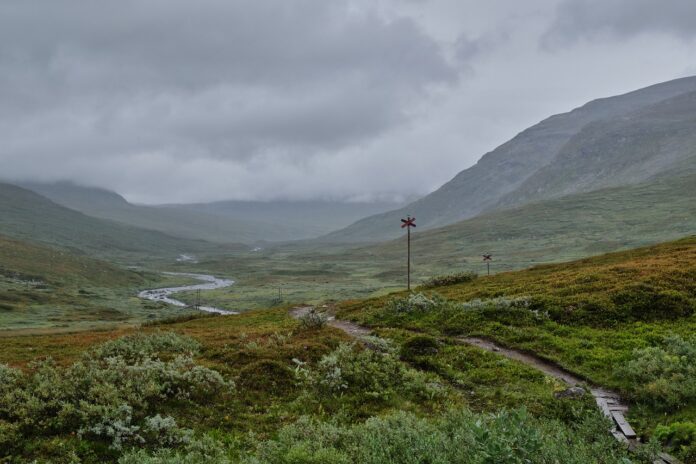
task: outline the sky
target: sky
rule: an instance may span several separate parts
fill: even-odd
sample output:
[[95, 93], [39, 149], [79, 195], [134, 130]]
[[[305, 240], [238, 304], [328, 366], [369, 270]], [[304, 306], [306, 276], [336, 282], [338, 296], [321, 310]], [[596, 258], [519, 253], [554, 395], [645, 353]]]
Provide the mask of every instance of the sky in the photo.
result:
[[696, 74], [696, 1], [687, 0], [198, 0], [3, 0], [0, 4], [0, 178], [9, 180], [68, 181], [115, 190], [136, 203], [196, 202], [229, 199], [249, 200], [314, 199], [349, 201], [397, 200], [429, 193], [515, 134], [553, 114], [566, 112], [593, 99], [623, 93], [652, 84]]

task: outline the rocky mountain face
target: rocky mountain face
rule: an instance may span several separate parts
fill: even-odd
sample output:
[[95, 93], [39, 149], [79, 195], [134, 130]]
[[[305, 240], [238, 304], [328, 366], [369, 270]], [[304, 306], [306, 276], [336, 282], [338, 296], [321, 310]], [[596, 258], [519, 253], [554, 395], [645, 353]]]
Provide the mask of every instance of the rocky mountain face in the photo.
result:
[[408, 214], [417, 217], [420, 228], [432, 228], [454, 223], [490, 211], [602, 188], [643, 182], [653, 177], [695, 168], [694, 148], [696, 108], [696, 77], [688, 77], [656, 85], [622, 95], [593, 101], [568, 113], [552, 116], [522, 132], [509, 141], [483, 156], [475, 165], [461, 172], [435, 192], [402, 208], [363, 219], [346, 228], [325, 236], [322, 240], [340, 242], [378, 241], [399, 236], [399, 219]]

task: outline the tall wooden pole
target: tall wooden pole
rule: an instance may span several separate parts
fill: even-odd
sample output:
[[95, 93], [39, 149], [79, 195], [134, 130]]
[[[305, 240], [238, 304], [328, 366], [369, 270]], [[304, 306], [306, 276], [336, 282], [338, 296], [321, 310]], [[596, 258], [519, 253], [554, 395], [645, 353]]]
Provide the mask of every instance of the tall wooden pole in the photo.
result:
[[409, 293], [411, 289], [411, 263], [410, 254], [411, 256], [410, 231], [411, 227], [416, 227], [415, 218], [410, 217], [410, 215], [405, 219], [401, 219], [402, 224], [401, 228], [407, 228], [407, 286]]
[[411, 261], [410, 256], [411, 252], [410, 239], [410, 227], [407, 227], [407, 243], [408, 241], [407, 247], [408, 251], [407, 252], [407, 273], [408, 277], [407, 288], [410, 293], [411, 287], [411, 279], [410, 275], [411, 267]]

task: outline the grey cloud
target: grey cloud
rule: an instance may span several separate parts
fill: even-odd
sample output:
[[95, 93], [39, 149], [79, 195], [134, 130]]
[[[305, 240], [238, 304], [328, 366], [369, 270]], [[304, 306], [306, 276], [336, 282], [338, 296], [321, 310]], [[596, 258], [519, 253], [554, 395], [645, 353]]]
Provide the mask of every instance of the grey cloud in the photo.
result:
[[[671, 36], [691, 37], [691, 3], [616, 0], [573, 2], [564, 0], [492, 1], [454, 0], [0, 0], [0, 179], [68, 180], [115, 189], [133, 201], [156, 202], [204, 201], [213, 199], [358, 198], [427, 193], [476, 161], [482, 154], [550, 114], [566, 111], [593, 98], [615, 94], [684, 75], [686, 65], [696, 62], [694, 46]], [[592, 37], [570, 53], [546, 53], [538, 47], [543, 34], [552, 46]], [[639, 43], [615, 39], [645, 32], [665, 31], [672, 35], [645, 35]], [[577, 69], [593, 69], [591, 74], [578, 73]]]
[[565, 0], [557, 8], [555, 19], [543, 36], [541, 42], [544, 47], [551, 49], [568, 45], [580, 39], [593, 39], [607, 37], [627, 38], [646, 33], [655, 33], [666, 34], [685, 39], [693, 39], [696, 35], [696, 2], [688, 0]]
[[123, 156], [137, 152], [160, 151], [174, 158], [201, 156], [225, 159], [248, 159], [258, 153], [276, 149], [298, 158], [320, 152], [330, 152], [386, 132], [405, 121], [410, 103], [427, 95], [428, 86], [457, 82], [457, 71], [446, 62], [437, 43], [424, 34], [411, 19], [400, 17], [384, 18], [370, 8], [352, 1], [288, 0], [263, 2], [255, 0], [199, 0], [93, 1], [49, 0], [30, 2], [11, 0], [0, 4], [0, 97], [4, 103], [0, 111], [0, 135], [6, 142], [0, 152], [2, 158], [33, 157], [38, 161], [56, 156], [89, 158]]

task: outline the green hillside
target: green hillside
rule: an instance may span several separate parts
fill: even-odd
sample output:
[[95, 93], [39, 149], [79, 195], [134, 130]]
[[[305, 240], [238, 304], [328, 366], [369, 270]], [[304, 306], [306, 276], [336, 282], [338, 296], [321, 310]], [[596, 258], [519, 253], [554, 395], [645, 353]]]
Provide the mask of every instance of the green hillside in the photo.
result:
[[206, 242], [180, 239], [158, 232], [141, 229], [87, 216], [74, 210], [63, 207], [33, 192], [13, 185], [0, 183], [0, 234], [16, 238], [80, 251], [99, 256], [123, 256], [149, 254], [155, 256], [166, 256], [172, 259], [182, 253], [193, 253], [203, 250], [208, 250], [212, 247]]
[[[696, 174], [677, 177], [670, 177], [639, 185], [599, 190], [489, 213], [442, 228], [422, 231], [418, 227], [412, 234], [412, 270], [415, 283], [424, 281], [435, 275], [463, 271], [486, 272], [480, 255], [493, 253], [492, 272], [519, 269], [539, 264], [575, 259], [674, 239], [692, 234], [696, 231]], [[196, 265], [180, 264], [179, 268], [211, 272], [234, 277], [237, 283], [233, 288], [206, 293], [206, 301], [221, 307], [242, 308], [262, 308], [277, 303], [280, 291], [284, 302], [320, 302], [327, 299], [362, 298], [404, 288], [406, 283], [406, 244], [404, 236], [396, 240], [368, 246], [341, 246], [312, 242], [297, 243], [269, 247], [258, 253], [236, 252], [211, 256]], [[194, 302], [195, 295], [182, 295]]]
[[[678, 241], [588, 258], [578, 261], [536, 266], [525, 270], [467, 279], [464, 283], [417, 289], [418, 296], [391, 301], [394, 296], [343, 304], [338, 315], [389, 332], [398, 328], [432, 335], [452, 337], [473, 336], [493, 340], [505, 346], [536, 354], [601, 385], [616, 389], [635, 403], [630, 414], [631, 422], [647, 435], [658, 426], [684, 422], [696, 424], [696, 356], [696, 260], [696, 235]], [[676, 450], [696, 458], [696, 439], [690, 451]]]
[[186, 310], [140, 300], [136, 295], [140, 289], [167, 286], [184, 282], [181, 278], [163, 276], [157, 273], [126, 269], [107, 262], [80, 254], [75, 254], [66, 249], [50, 247], [0, 236], [0, 337], [18, 330], [30, 333], [53, 331], [76, 331], [132, 324], [154, 319], [189, 314]]
[[657, 175], [663, 176], [676, 173], [683, 174], [696, 172], [696, 92], [691, 92], [659, 103], [615, 119], [588, 124], [561, 149], [554, 161], [529, 178], [517, 189], [500, 200], [497, 207], [515, 205], [613, 186], [628, 185], [647, 181]]
[[76, 210], [93, 217], [115, 221], [136, 227], [164, 232], [169, 235], [192, 239], [199, 239], [219, 243], [256, 243], [262, 241], [285, 241], [316, 237], [346, 226], [362, 217], [395, 208], [399, 204], [386, 202], [364, 203], [346, 203], [325, 201], [226, 201], [209, 203], [151, 206], [131, 204], [118, 194], [103, 189], [79, 186], [71, 183], [22, 183], [23, 187], [38, 193], [63, 206]]
[[323, 239], [334, 242], [379, 241], [397, 237], [399, 219], [409, 214], [417, 218], [422, 229], [442, 226], [473, 217], [484, 212], [579, 192], [646, 181], [651, 176], [677, 169], [694, 171], [694, 92], [696, 88], [696, 76], [655, 85], [623, 95], [596, 100], [570, 112], [553, 116], [524, 131], [483, 157], [473, 166], [461, 172], [435, 192], [398, 210], [365, 218], [344, 229], [328, 235]]
[[[559, 261], [665, 241], [691, 234], [696, 230], [696, 174], [662, 178], [648, 183], [599, 190], [489, 213], [442, 228], [412, 234], [412, 255], [416, 274], [426, 278], [435, 269], [455, 268], [481, 271], [481, 253], [491, 253], [494, 257], [493, 269], [498, 270], [517, 269], [538, 263]], [[404, 250], [403, 238], [387, 243], [355, 250], [356, 254], [367, 253], [375, 259], [396, 262], [403, 258]]]
[[77, 255], [65, 250], [33, 244], [0, 236], [0, 274], [6, 277], [22, 280], [34, 280], [46, 283], [66, 285], [71, 283], [76, 285], [83, 284], [117, 286], [142, 284], [144, 280], [141, 274], [128, 270], [120, 268], [106, 262], [81, 255]]

